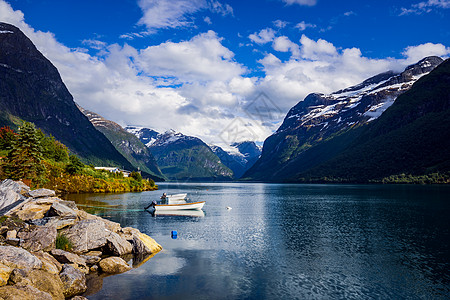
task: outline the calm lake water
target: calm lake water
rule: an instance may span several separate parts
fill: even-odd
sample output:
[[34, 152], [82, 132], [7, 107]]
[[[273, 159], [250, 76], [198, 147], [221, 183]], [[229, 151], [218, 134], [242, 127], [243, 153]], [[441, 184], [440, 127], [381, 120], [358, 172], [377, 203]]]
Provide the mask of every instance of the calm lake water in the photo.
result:
[[[175, 184], [159, 184], [160, 190], [152, 192], [100, 195], [71, 195], [66, 198], [85, 206], [81, 208], [126, 226], [136, 227], [153, 238], [165, 248], [141, 266], [123, 274], [91, 280], [91, 288], [86, 297], [90, 299], [450, 299], [450, 186], [362, 185], [290, 185], [239, 183]], [[162, 192], [172, 193], [187, 192], [192, 202], [205, 200], [204, 215], [194, 216], [153, 216], [142, 209], [153, 200], [158, 199]], [[178, 239], [172, 239], [171, 230], [178, 231]]]

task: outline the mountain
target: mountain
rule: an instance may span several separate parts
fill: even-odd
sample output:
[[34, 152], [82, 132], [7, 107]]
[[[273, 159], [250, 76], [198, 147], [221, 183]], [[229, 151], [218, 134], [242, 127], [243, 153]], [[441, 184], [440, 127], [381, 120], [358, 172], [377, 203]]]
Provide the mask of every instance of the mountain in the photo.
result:
[[[397, 98], [411, 88], [421, 77], [425, 76], [443, 61], [440, 57], [427, 57], [415, 64], [408, 67], [402, 72], [398, 74], [391, 71], [374, 76], [355, 86], [327, 95], [314, 93], [309, 95], [290, 110], [279, 129], [265, 141], [260, 159], [244, 175], [244, 179], [267, 181], [281, 181], [294, 178], [298, 174], [306, 171], [330, 159], [344, 151], [358, 138], [368, 125], [376, 120], [395, 103]], [[401, 113], [397, 117], [401, 119]]]
[[416, 176], [421, 176], [433, 173], [450, 174], [450, 59], [447, 59], [428, 75], [420, 79], [406, 92], [398, 97], [394, 104], [374, 122], [368, 125], [347, 149], [333, 158], [307, 171], [300, 172], [287, 180], [291, 181], [311, 181], [322, 180], [327, 177], [349, 182], [357, 182], [380, 181], [388, 177], [409, 175]]
[[134, 135], [145, 145], [148, 147], [156, 141], [156, 139], [159, 133], [151, 129], [147, 128], [132, 126], [129, 126], [125, 127], [125, 130]]
[[123, 166], [128, 169], [133, 169], [132, 165], [118, 152], [104, 135], [95, 129], [86, 117], [78, 110], [71, 95], [61, 79], [57, 69], [40, 53], [29, 39], [17, 27], [0, 22], [0, 126], [10, 126], [16, 129], [20, 124], [21, 120], [32, 122], [45, 133], [53, 135], [56, 139], [66, 145], [72, 153], [77, 154], [86, 163], [104, 166]]
[[231, 149], [228, 149], [228, 151], [223, 150], [221, 147], [214, 145], [210, 145], [211, 150], [217, 155], [224, 165], [225, 165], [233, 171], [233, 175], [235, 179], [239, 179], [258, 159], [261, 153], [261, 148], [257, 146], [254, 142], [250, 141], [244, 141], [246, 142], [235, 143], [231, 145]]
[[205, 143], [198, 138], [184, 135], [171, 130], [161, 134], [154, 136], [153, 131], [145, 128], [127, 127], [129, 132], [131, 132], [141, 139], [146, 145], [154, 156], [163, 174], [171, 180], [194, 181], [231, 180], [233, 174], [231, 170], [223, 164], [217, 156]]
[[149, 177], [157, 181], [164, 180], [164, 176], [158, 166], [155, 159], [151, 153], [147, 148], [136, 136], [122, 128], [120, 125], [112, 121], [104, 119], [102, 116], [78, 106], [79, 110], [86, 116], [96, 129], [103, 133], [119, 152], [133, 165], [135, 169], [139, 169], [144, 177]]

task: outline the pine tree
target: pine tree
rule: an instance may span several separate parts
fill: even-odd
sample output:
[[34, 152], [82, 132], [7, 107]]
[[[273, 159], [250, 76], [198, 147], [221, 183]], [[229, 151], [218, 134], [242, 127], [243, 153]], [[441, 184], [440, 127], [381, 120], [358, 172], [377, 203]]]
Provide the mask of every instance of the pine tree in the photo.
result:
[[41, 146], [38, 132], [33, 124], [25, 121], [19, 129], [19, 135], [12, 145], [12, 150], [9, 152], [6, 163], [5, 170], [6, 175], [13, 180], [28, 179], [36, 186], [40, 185], [44, 181], [45, 167], [42, 163], [43, 159]]

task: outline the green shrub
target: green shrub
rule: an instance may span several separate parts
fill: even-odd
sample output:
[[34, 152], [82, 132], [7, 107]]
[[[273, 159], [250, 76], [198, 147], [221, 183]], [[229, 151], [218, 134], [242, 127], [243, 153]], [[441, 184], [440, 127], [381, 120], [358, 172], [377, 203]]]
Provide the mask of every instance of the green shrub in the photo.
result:
[[56, 242], [56, 248], [59, 249], [66, 251], [71, 251], [73, 247], [72, 243], [70, 241], [64, 234], [61, 233], [57, 235]]

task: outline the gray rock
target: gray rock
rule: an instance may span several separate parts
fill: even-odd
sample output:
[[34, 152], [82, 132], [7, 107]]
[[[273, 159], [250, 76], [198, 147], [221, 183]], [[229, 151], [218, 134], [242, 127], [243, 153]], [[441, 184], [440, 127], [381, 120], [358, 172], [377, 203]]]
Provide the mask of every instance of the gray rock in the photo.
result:
[[60, 249], [54, 249], [50, 252], [54, 258], [59, 262], [63, 264], [74, 264], [86, 266], [86, 260], [83, 258], [73, 253], [68, 252]]
[[79, 256], [84, 259], [87, 265], [93, 265], [98, 263], [101, 259], [99, 256], [83, 255]]
[[88, 300], [88, 299], [82, 296], [74, 296], [76, 297], [72, 297], [71, 300]]
[[19, 246], [21, 242], [22, 241], [18, 238], [9, 238], [5, 240], [6, 243], [12, 246]]
[[53, 300], [64, 300], [63, 289], [63, 284], [59, 276], [60, 275], [49, 273], [43, 270], [33, 270], [28, 273], [27, 278], [32, 286], [39, 290], [47, 293], [51, 295]]
[[49, 251], [55, 248], [56, 239], [57, 235], [57, 231], [56, 226], [35, 226], [37, 227], [30, 226], [29, 231], [20, 231], [18, 234], [19, 238], [22, 239], [20, 246], [30, 251], [34, 252], [42, 250]]
[[46, 252], [40, 251], [39, 252], [35, 252], [34, 255], [40, 259], [42, 263], [43, 264], [42, 269], [49, 273], [54, 274], [58, 274], [61, 272], [62, 268], [62, 264], [57, 261], [54, 257]]
[[13, 239], [17, 238], [17, 231], [15, 230], [9, 230], [11, 231], [7, 231], [6, 239]]
[[64, 229], [63, 232], [66, 236], [71, 242], [75, 253], [83, 253], [88, 251], [94, 249], [100, 248], [106, 245], [107, 239], [111, 232], [105, 228], [105, 223], [99, 220], [96, 220], [83, 220], [78, 222], [73, 226], [67, 229]]
[[20, 269], [14, 269], [10, 275], [9, 280], [10, 281], [15, 284], [16, 284], [23, 281], [29, 282], [27, 278], [28, 272], [25, 271]]
[[0, 184], [0, 210], [20, 201], [22, 201], [27, 198], [23, 195], [29, 191], [29, 187], [21, 182], [17, 182], [10, 179], [5, 179]]
[[133, 249], [133, 246], [126, 239], [122, 237], [119, 234], [112, 232], [111, 233], [106, 239], [107, 240], [106, 245], [104, 248], [106, 253], [108, 253], [117, 256], [121, 256], [127, 254], [132, 253]]
[[34, 198], [50, 197], [54, 197], [56, 195], [55, 192], [55, 191], [43, 188], [39, 189], [38, 189], [31, 191], [28, 192], [28, 196]]
[[24, 249], [12, 246], [0, 246], [0, 263], [13, 268], [23, 269], [28, 271], [32, 269], [40, 269], [42, 266], [42, 262], [36, 257]]
[[86, 278], [84, 273], [80, 271], [69, 265], [65, 264], [60, 275], [63, 285], [63, 293], [66, 298], [85, 292], [87, 288], [86, 283]]
[[77, 213], [71, 208], [65, 205], [58, 202], [54, 202], [47, 213], [47, 216], [51, 217], [52, 216], [57, 216], [66, 218], [70, 218], [74, 219], [77, 217]]
[[45, 218], [37, 219], [30, 221], [31, 224], [41, 226], [55, 226], [58, 230], [68, 226], [71, 226], [75, 224], [76, 220], [75, 218], [70, 218], [50, 217], [43, 217]]
[[30, 285], [25, 285], [17, 284], [13, 286], [8, 285], [0, 288], [0, 299], [23, 300], [37, 300], [35, 299], [44, 300], [52, 300], [52, 296], [48, 293], [41, 291], [34, 287]]
[[132, 269], [122, 258], [118, 257], [109, 257], [104, 259], [99, 262], [99, 266], [103, 272], [108, 273], [122, 273], [128, 271]]
[[76, 203], [73, 201], [64, 200], [60, 200], [59, 202], [64, 205], [74, 210], [78, 209], [77, 208]]

